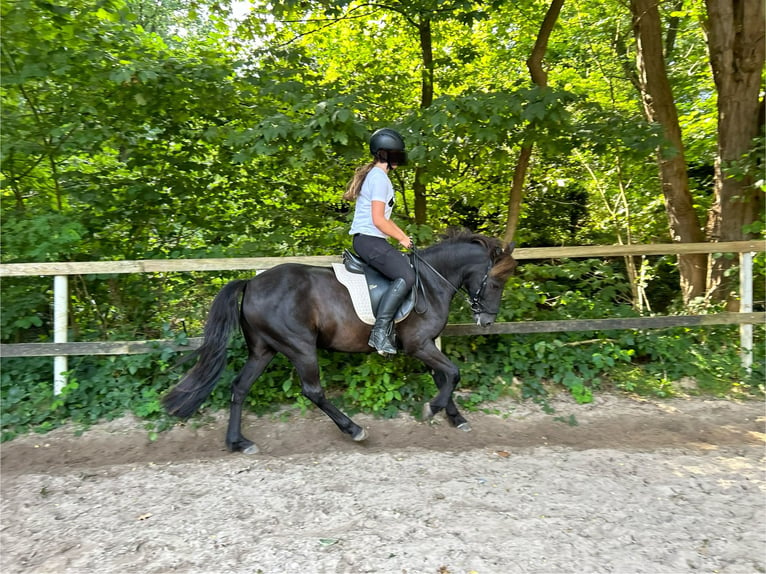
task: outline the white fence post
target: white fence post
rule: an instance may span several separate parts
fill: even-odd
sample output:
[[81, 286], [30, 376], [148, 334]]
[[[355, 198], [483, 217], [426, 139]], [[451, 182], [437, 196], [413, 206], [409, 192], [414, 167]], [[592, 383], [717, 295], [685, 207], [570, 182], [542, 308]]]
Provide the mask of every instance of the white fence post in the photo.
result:
[[[742, 252], [740, 255], [740, 312], [752, 312], [753, 306], [753, 252]], [[740, 324], [740, 333], [741, 363], [749, 376], [752, 372], [753, 348], [753, 324]]]
[[[54, 343], [66, 343], [68, 336], [68, 277], [65, 275], [58, 275], [54, 277]], [[53, 373], [54, 383], [54, 395], [60, 394], [67, 383], [66, 371], [68, 370], [68, 365], [67, 356], [55, 356]]]

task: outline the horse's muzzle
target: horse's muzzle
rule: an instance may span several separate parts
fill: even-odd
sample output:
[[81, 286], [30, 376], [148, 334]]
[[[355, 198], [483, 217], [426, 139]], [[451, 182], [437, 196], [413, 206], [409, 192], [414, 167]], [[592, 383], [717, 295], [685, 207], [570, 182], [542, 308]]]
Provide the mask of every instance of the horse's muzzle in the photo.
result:
[[479, 313], [474, 315], [475, 321], [476, 319], [476, 324], [482, 327], [487, 327], [493, 324], [496, 316], [495, 314], [483, 313]]

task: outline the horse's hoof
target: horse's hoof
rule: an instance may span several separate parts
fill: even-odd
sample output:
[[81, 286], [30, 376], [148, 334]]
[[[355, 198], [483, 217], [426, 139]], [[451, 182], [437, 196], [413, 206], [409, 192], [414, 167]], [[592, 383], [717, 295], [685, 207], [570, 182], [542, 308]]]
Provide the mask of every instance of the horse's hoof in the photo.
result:
[[431, 408], [430, 404], [428, 402], [424, 404], [422, 412], [422, 416], [423, 420], [427, 420], [433, 417], [434, 413]]
[[460, 424], [455, 427], [460, 430], [465, 432], [469, 432], [473, 430], [471, 426], [468, 422], [464, 422]]
[[365, 440], [368, 438], [368, 434], [366, 430], [367, 429], [361, 428], [359, 432], [351, 438], [355, 441], [360, 442]]
[[242, 453], [247, 455], [251, 455], [259, 453], [259, 448], [254, 444], [251, 445], [242, 450]]

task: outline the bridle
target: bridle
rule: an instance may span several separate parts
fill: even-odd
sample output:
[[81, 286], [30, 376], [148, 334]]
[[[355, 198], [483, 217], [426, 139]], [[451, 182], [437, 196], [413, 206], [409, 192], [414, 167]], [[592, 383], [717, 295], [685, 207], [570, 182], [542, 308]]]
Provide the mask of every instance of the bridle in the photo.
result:
[[487, 265], [486, 271], [482, 279], [479, 287], [473, 296], [466, 286], [455, 287], [450, 280], [445, 277], [427, 261], [421, 257], [419, 253], [414, 246], [411, 249], [413, 256], [412, 260], [416, 275], [419, 289], [426, 295], [420, 279], [419, 263], [423, 263], [428, 268], [451, 287], [454, 293], [458, 293], [462, 290], [471, 309], [474, 314], [479, 314], [484, 313], [495, 314], [495, 312], [488, 311], [484, 306], [481, 300], [487, 285], [490, 271], [492, 267], [492, 260], [490, 259]]

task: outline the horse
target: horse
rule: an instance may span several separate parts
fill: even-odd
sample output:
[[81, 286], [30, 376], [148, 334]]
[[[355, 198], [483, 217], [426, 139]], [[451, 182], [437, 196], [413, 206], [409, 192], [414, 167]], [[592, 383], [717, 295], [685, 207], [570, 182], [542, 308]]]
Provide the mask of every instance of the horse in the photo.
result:
[[[165, 410], [171, 415], [183, 418], [191, 416], [209, 396], [226, 367], [228, 342], [232, 331], [239, 325], [247, 345], [248, 357], [244, 366], [233, 380], [228, 424], [225, 442], [229, 451], [255, 454], [259, 448], [242, 434], [241, 425], [243, 402], [253, 384], [277, 353], [285, 355], [297, 371], [303, 395], [330, 417], [340, 430], [356, 441], [366, 440], [367, 431], [355, 423], [326, 398], [321, 384], [317, 348], [345, 352], [368, 353], [375, 351], [367, 343], [372, 327], [358, 318], [348, 291], [336, 278], [332, 268], [284, 262], [248, 280], [234, 280], [225, 285], [213, 300], [203, 331], [203, 343], [189, 358], [197, 357], [196, 363], [162, 399]], [[453, 393], [459, 381], [459, 370], [438, 348], [435, 341], [447, 324], [450, 303], [457, 292], [465, 290], [476, 322], [479, 326], [491, 326], [498, 312], [505, 283], [517, 266], [512, 254], [513, 245], [465, 230], [454, 230], [446, 233], [438, 243], [411, 253], [412, 263], [418, 272], [420, 285], [416, 309], [396, 325], [396, 336], [401, 349], [430, 368], [438, 390], [436, 396], [423, 405], [423, 418], [428, 419], [443, 410], [452, 426], [469, 432], [471, 426], [459, 411], [453, 399]]]

